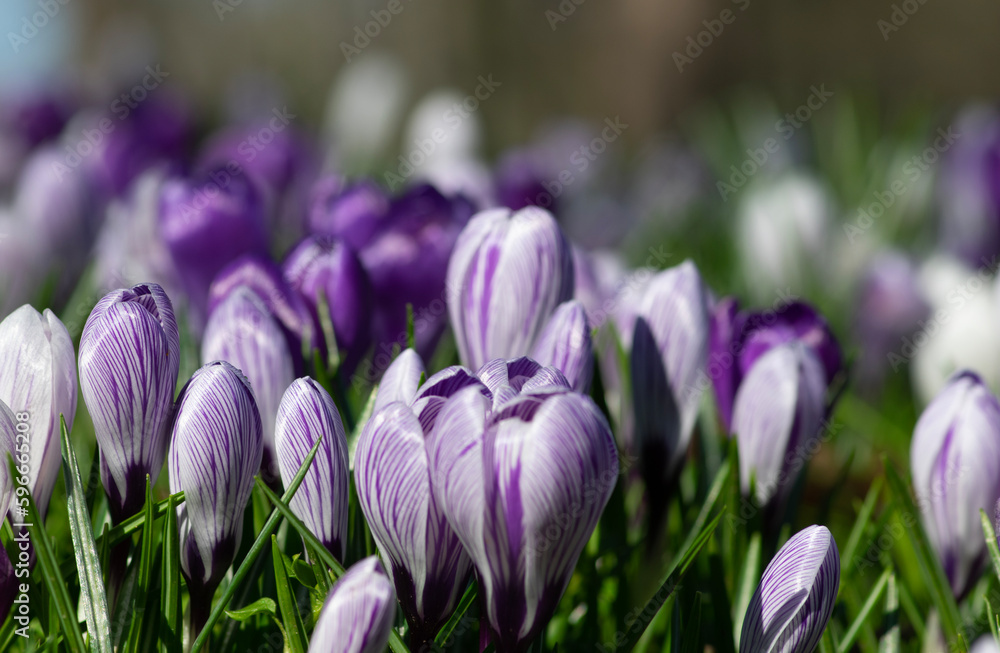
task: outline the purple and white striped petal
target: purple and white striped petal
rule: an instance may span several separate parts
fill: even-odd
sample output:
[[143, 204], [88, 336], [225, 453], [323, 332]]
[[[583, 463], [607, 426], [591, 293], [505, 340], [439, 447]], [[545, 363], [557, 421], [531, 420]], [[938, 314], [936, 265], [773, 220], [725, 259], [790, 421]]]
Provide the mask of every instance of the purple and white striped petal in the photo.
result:
[[[16, 465], [27, 460], [26, 454], [22, 453], [23, 458], [19, 459], [16, 445], [17, 423], [16, 416], [3, 401], [0, 401], [0, 459], [3, 463], [0, 475], [0, 515], [5, 514], [13, 499], [15, 486], [8, 467], [8, 454], [12, 456]], [[5, 550], [0, 546], [0, 620], [6, 619], [15, 598], [18, 583], [14, 567]]]
[[189, 583], [210, 596], [232, 562], [240, 543], [244, 511], [253, 486], [253, 478], [260, 466], [263, 450], [262, 427], [253, 393], [248, 382], [239, 371], [222, 360], [200, 367], [179, 395], [169, 459], [170, 492], [185, 491], [185, 502], [178, 507], [181, 565]]
[[424, 430], [421, 421], [408, 405], [395, 401], [373, 415], [360, 436], [354, 464], [356, 485], [361, 506], [392, 578], [411, 629], [411, 640], [418, 643], [430, 642], [451, 613], [468, 579], [471, 563], [433, 495]]
[[466, 390], [452, 398], [443, 409], [430, 440], [432, 477], [445, 513], [477, 569], [493, 643], [500, 652], [522, 653], [545, 627], [566, 588], [577, 561], [617, 481], [618, 461], [614, 440], [606, 421], [590, 398], [567, 391], [548, 387], [544, 393], [521, 395], [489, 414], [487, 400], [473, 390]]
[[735, 400], [733, 416], [733, 429], [739, 443], [740, 480], [743, 493], [749, 494], [752, 476], [756, 485], [756, 500], [763, 506], [773, 499], [787, 496], [795, 480], [791, 473], [796, 462], [808, 459], [805, 451], [818, 435], [825, 412], [826, 384], [822, 364], [812, 351], [800, 342], [794, 341], [772, 348], [757, 361], [741, 384]]
[[72, 341], [65, 326], [49, 309], [40, 314], [29, 305], [23, 305], [0, 322], [0, 400], [14, 411], [28, 413], [29, 437], [29, 476], [34, 500], [42, 516], [46, 514], [50, 496], [60, 467], [60, 414], [64, 415], [68, 430], [72, 429], [77, 402], [76, 357]]
[[80, 389], [94, 424], [96, 438], [100, 449], [102, 482], [110, 500], [113, 519], [118, 521], [138, 511], [145, 499], [145, 475], [155, 483], [163, 464], [169, 442], [168, 431], [179, 366], [179, 335], [170, 300], [157, 284], [142, 284], [129, 289], [120, 289], [107, 294], [91, 312], [81, 336], [79, 358]]
[[961, 372], [952, 377], [944, 389], [925, 409], [914, 430], [910, 456], [914, 488], [928, 534], [938, 554], [956, 597], [962, 597], [978, 579], [986, 562], [987, 550], [982, 535], [979, 510], [984, 509], [992, 516], [1000, 496], [1000, 403], [979, 377], [970, 372]]
[[560, 305], [556, 310], [543, 330], [531, 353], [531, 357], [544, 366], [551, 366], [561, 371], [566, 377], [573, 389], [578, 392], [588, 393], [593, 371], [593, 348], [590, 325], [583, 305], [579, 301], [571, 300]]
[[373, 409], [374, 414], [389, 404], [398, 401], [410, 405], [416, 397], [421, 380], [425, 374], [425, 368], [422, 360], [417, 352], [412, 349], [406, 349], [394, 360], [386, 370], [378, 386], [378, 391]]
[[487, 362], [476, 374], [492, 393], [494, 409], [523, 392], [528, 392], [548, 387], [559, 387], [567, 390], [571, 389], [570, 384], [561, 371], [552, 367], [546, 367], [527, 357], [508, 360], [498, 359]]
[[210, 315], [202, 344], [202, 362], [225, 360], [241, 371], [249, 381], [255, 397], [263, 427], [264, 449], [262, 472], [265, 481], [272, 483], [279, 478], [274, 439], [275, 422], [282, 397], [295, 377], [293, 357], [279, 323], [255, 293], [248, 288], [242, 287], [232, 292]]
[[571, 248], [552, 215], [538, 207], [528, 207], [513, 213], [507, 209], [492, 209], [475, 215], [462, 232], [449, 262], [447, 279], [449, 314], [463, 364], [475, 370], [495, 358], [510, 358], [527, 354], [533, 346], [544, 326], [558, 305], [572, 298], [574, 283], [573, 262]]
[[323, 387], [310, 377], [303, 377], [293, 382], [286, 391], [278, 408], [275, 430], [275, 444], [282, 481], [287, 488], [318, 439], [322, 438], [319, 448], [298, 490], [291, 500], [290, 507], [327, 549], [340, 561], [345, 560], [347, 539], [349, 488], [348, 445], [340, 414], [333, 400]]
[[767, 567], [748, 607], [743, 623], [740, 641], [740, 653], [812, 653], [818, 644], [833, 611], [838, 592], [840, 573], [839, 553], [833, 537], [827, 527], [813, 525], [795, 534], [779, 551]]
[[311, 637], [309, 653], [382, 653], [386, 648], [391, 631], [395, 614], [396, 597], [392, 584], [384, 573], [377, 557], [372, 556], [364, 559], [354, 565], [334, 584], [318, 617], [316, 627]]

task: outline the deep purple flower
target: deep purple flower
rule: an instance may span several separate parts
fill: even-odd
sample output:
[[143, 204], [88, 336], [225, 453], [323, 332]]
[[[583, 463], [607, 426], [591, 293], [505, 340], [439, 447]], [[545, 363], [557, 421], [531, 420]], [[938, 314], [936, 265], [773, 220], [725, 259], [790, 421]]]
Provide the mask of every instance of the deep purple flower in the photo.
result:
[[349, 479], [347, 439], [340, 415], [330, 395], [314, 380], [308, 377], [296, 379], [287, 389], [278, 410], [275, 428], [275, 444], [282, 481], [288, 487], [317, 440], [321, 439], [320, 446], [298, 490], [291, 500], [290, 507], [327, 549], [340, 561], [345, 561], [348, 523], [348, 493]]
[[554, 214], [558, 213], [557, 199], [545, 184], [551, 184], [553, 188], [560, 183], [558, 178], [548, 178], [544, 169], [544, 165], [536, 154], [530, 150], [518, 150], [510, 152], [501, 159], [497, 165], [495, 177], [495, 190], [497, 203], [514, 211], [530, 206], [538, 206], [546, 209]]
[[560, 305], [555, 311], [541, 333], [531, 352], [531, 357], [543, 365], [555, 367], [565, 375], [574, 390], [585, 394], [589, 392], [593, 369], [593, 345], [591, 337], [591, 329], [584, 306], [579, 301], [571, 300]]
[[[288, 256], [283, 264], [284, 274], [290, 285], [305, 301], [312, 315], [314, 330], [321, 334], [321, 321], [319, 313], [321, 291], [325, 297], [344, 376], [351, 374], [368, 351], [371, 342], [370, 323], [372, 292], [369, 280], [355, 253], [349, 246], [331, 237], [311, 236], [302, 241]], [[328, 347], [334, 343], [324, 343]]]
[[207, 311], [209, 288], [216, 275], [230, 263], [246, 253], [266, 257], [268, 251], [264, 209], [259, 190], [246, 175], [237, 174], [226, 168], [217, 168], [193, 179], [172, 179], [163, 184], [160, 203], [160, 230], [187, 295], [194, 325], [199, 329], [203, 326]]
[[434, 427], [440, 410], [450, 396], [471, 386], [485, 396], [490, 393], [469, 371], [462, 368], [449, 368], [431, 377], [418, 389], [415, 384], [423, 373], [423, 366], [414, 350], [406, 350], [386, 371], [385, 395], [380, 385], [377, 408], [360, 436], [354, 463], [356, 485], [361, 506], [391, 575], [411, 632], [411, 646], [416, 647], [431, 641], [452, 612], [468, 579], [471, 564], [457, 536], [450, 527], [432, 487], [435, 479], [429, 471], [428, 435]]
[[115, 523], [139, 511], [145, 500], [145, 478], [147, 473], [154, 484], [162, 467], [168, 444], [168, 431], [179, 366], [179, 334], [170, 300], [157, 284], [143, 284], [132, 288], [113, 291], [100, 300], [89, 316], [80, 339], [79, 364], [80, 389], [94, 424], [95, 434], [100, 451], [102, 480], [110, 503]]
[[197, 622], [207, 616], [204, 609], [210, 606], [213, 593], [229, 567], [239, 547], [243, 526], [243, 514], [254, 483], [253, 478], [261, 464], [263, 443], [260, 417], [250, 385], [239, 371], [222, 360], [204, 365], [195, 373], [180, 394], [169, 457], [170, 492], [185, 491], [185, 501], [177, 508], [180, 539], [180, 563], [191, 591], [193, 620]]
[[64, 416], [68, 429], [72, 430], [77, 403], [76, 358], [72, 340], [66, 328], [51, 310], [47, 309], [41, 314], [29, 305], [24, 305], [0, 322], [0, 401], [19, 413], [26, 412], [29, 429], [29, 479], [34, 500], [42, 517], [46, 514], [49, 501], [60, 467], [60, 415]]
[[558, 305], [572, 298], [574, 277], [571, 248], [551, 214], [535, 206], [513, 213], [507, 209], [494, 209], [478, 213], [462, 232], [448, 266], [448, 308], [462, 363], [476, 369], [495, 358], [511, 358], [529, 353]]
[[203, 363], [219, 360], [227, 361], [242, 372], [250, 383], [263, 426], [264, 451], [261, 469], [266, 481], [273, 482], [279, 478], [275, 448], [274, 431], [279, 405], [286, 390], [295, 378], [293, 355], [278, 321], [255, 292], [244, 286], [233, 291], [210, 315], [202, 343], [201, 358]]
[[390, 197], [375, 183], [364, 180], [349, 184], [339, 177], [329, 176], [318, 181], [314, 187], [309, 210], [309, 227], [312, 233], [340, 238], [358, 252], [367, 246], [383, 227], [391, 206]]
[[0, 104], [0, 186], [6, 186], [16, 175], [28, 154], [39, 145], [56, 137], [62, 130], [74, 109], [73, 102], [62, 94], [46, 89], [38, 89], [5, 97]]
[[740, 384], [757, 360], [771, 348], [794, 340], [801, 342], [813, 351], [821, 363], [827, 384], [831, 383], [843, 365], [841, 350], [825, 319], [814, 308], [802, 302], [794, 301], [777, 305], [775, 309], [742, 313], [735, 298], [723, 298], [717, 302], [711, 318], [710, 353], [708, 363], [708, 372], [714, 387], [720, 414], [724, 427], [730, 431], [733, 405]]
[[386, 648], [395, 617], [396, 599], [392, 584], [386, 576], [377, 557], [373, 556], [363, 559], [354, 565], [334, 584], [319, 616], [311, 638], [309, 653], [381, 653]]
[[475, 388], [465, 389], [447, 400], [428, 439], [431, 478], [435, 497], [476, 568], [483, 602], [483, 615], [498, 653], [523, 653], [544, 630], [568, 584], [578, 558], [590, 536], [618, 479], [618, 459], [614, 440], [604, 416], [590, 398], [553, 385], [525, 392], [497, 406]]
[[935, 548], [956, 597], [963, 597], [977, 581], [987, 560], [987, 550], [982, 534], [979, 510], [984, 509], [992, 517], [1000, 497], [1000, 403], [979, 377], [971, 372], [958, 372], [924, 411], [916, 425], [911, 443], [910, 460], [914, 488], [929, 538]]
[[751, 600], [744, 618], [740, 640], [740, 653], [811, 653], [817, 647], [835, 606], [840, 581], [840, 560], [836, 543], [827, 527], [813, 525], [793, 535], [769, 563]]

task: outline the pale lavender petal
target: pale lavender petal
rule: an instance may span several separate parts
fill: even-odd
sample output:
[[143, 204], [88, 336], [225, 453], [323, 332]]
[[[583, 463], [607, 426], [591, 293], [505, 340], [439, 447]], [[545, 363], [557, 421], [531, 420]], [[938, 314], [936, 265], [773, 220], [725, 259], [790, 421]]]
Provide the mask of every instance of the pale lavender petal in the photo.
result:
[[386, 648], [395, 616], [396, 596], [391, 583], [384, 573], [377, 558], [373, 556], [362, 560], [351, 567], [333, 586], [320, 613], [309, 646], [309, 653], [382, 653]]
[[72, 429], [77, 401], [76, 358], [71, 338], [62, 322], [48, 308], [41, 314], [29, 305], [24, 305], [0, 322], [0, 401], [5, 402], [14, 411], [28, 413], [29, 434], [29, 476], [34, 500], [42, 515], [46, 514], [50, 496], [60, 467], [60, 414], [64, 415], [68, 429]]
[[223, 360], [204, 365], [192, 377], [180, 394], [169, 458], [170, 492], [185, 491], [185, 502], [178, 507], [178, 525], [181, 543], [181, 566], [189, 582], [201, 588], [213, 589], [225, 574], [239, 547], [245, 508], [253, 487], [253, 478], [262, 463], [263, 443], [260, 416], [249, 384], [239, 371]]
[[573, 300], [562, 304], [556, 310], [543, 330], [532, 351], [531, 357], [544, 366], [551, 366], [561, 371], [575, 391], [588, 393], [593, 370], [593, 348], [590, 325], [584, 307], [580, 302]]
[[970, 649], [970, 653], [1000, 653], [1000, 647], [992, 635], [986, 634], [977, 639], [976, 641]]
[[767, 567], [751, 600], [744, 619], [740, 641], [740, 653], [811, 653], [816, 648], [833, 611], [837, 596], [840, 576], [840, 561], [836, 542], [825, 526], [811, 526], [794, 535], [780, 550]]
[[202, 362], [225, 360], [241, 371], [249, 381], [254, 394], [262, 423], [265, 451], [262, 463], [262, 472], [266, 481], [271, 482], [279, 478], [274, 441], [274, 429], [279, 405], [286, 390], [295, 378], [293, 358], [279, 323], [255, 293], [246, 287], [241, 287], [232, 292], [210, 315], [202, 344]]
[[549, 386], [555, 386], [570, 389], [570, 383], [560, 371], [552, 367], [545, 367], [528, 357], [507, 360], [497, 359], [487, 362], [476, 374], [492, 393], [494, 407], [498, 407], [519, 393]]
[[16, 465], [23, 465], [23, 459], [18, 457], [25, 454], [18, 452], [17, 446], [19, 442], [17, 438], [18, 433], [16, 429], [18, 422], [15, 414], [4, 402], [0, 400], [0, 459], [3, 463], [0, 475], [0, 516], [4, 515], [14, 496], [15, 485], [14, 480], [11, 476], [7, 457], [9, 453], [13, 457]]
[[389, 404], [398, 401], [409, 405], [415, 399], [421, 381], [421, 377], [425, 375], [424, 365], [418, 353], [412, 349], [406, 349], [393, 361], [384, 374], [379, 384], [373, 413], [377, 412]]
[[290, 507], [320, 541], [340, 561], [345, 560], [347, 539], [349, 487], [348, 448], [345, 432], [338, 409], [329, 394], [314, 379], [303, 377], [293, 382], [286, 391], [279, 406], [275, 426], [275, 444], [282, 481], [287, 488], [318, 439], [322, 437], [321, 444], [298, 490], [291, 500]]

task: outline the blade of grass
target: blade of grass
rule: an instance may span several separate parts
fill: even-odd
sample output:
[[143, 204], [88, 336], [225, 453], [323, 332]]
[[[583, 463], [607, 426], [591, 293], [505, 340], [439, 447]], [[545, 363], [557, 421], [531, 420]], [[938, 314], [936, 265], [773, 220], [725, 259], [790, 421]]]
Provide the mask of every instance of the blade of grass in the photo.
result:
[[854, 568], [851, 563], [854, 559], [856, 551], [860, 543], [866, 527], [870, 522], [883, 482], [882, 477], [876, 477], [872, 483], [859, 511], [846, 544], [842, 552], [840, 561], [842, 570], [848, 570], [848, 574]]
[[282, 554], [278, 546], [276, 536], [271, 536], [273, 560], [279, 607], [281, 611], [286, 637], [286, 647], [293, 653], [304, 653], [308, 647], [301, 618], [288, 577]]
[[[96, 544], [98, 548], [106, 546], [110, 549], [134, 534], [142, 530], [145, 519], [145, 511], [126, 519], [96, 539]], [[175, 507], [184, 501], [184, 492], [181, 491], [155, 504], [154, 520], [166, 514], [170, 499], [174, 499]]]
[[60, 424], [62, 455], [62, 465], [67, 495], [68, 512], [73, 549], [80, 580], [81, 599], [87, 623], [90, 650], [99, 653], [113, 653], [110, 621], [102, 571], [93, 535], [92, 525], [75, 452], [70, 441], [65, 419], [60, 415]]
[[435, 637], [435, 644], [438, 646], [444, 646], [464, 617], [465, 613], [476, 602], [478, 591], [478, 587], [475, 580], [471, 580], [456, 608], [452, 615]]
[[850, 650], [864, 623], [874, 610], [879, 600], [888, 583], [892, 573], [890, 569], [886, 569], [880, 577], [855, 619], [844, 635], [837, 649], [837, 653], [848, 653]]
[[162, 579], [161, 592], [160, 649], [161, 653], [177, 653], [181, 650], [180, 611], [179, 539], [176, 509], [176, 495], [168, 497], [168, 505], [165, 517], [162, 538]]
[[895, 574], [890, 574], [886, 590], [886, 602], [883, 628], [885, 632], [879, 643], [879, 653], [898, 653], [900, 649], [899, 600]]
[[980, 509], [982, 527], [993, 568], [999, 580], [1000, 578], [1000, 549], [994, 529], [993, 525], [991, 521], [984, 510]]
[[680, 653], [698, 653], [705, 649], [702, 643], [701, 620], [701, 612], [702, 596], [700, 592], [695, 592], [692, 611], [685, 628], [681, 634], [681, 638]]
[[745, 614], [758, 583], [760, 570], [760, 562], [762, 550], [762, 540], [760, 532], [755, 532], [751, 537], [747, 549], [743, 570], [734, 593], [733, 612], [732, 616], [734, 640], [738, 646], [740, 641]]

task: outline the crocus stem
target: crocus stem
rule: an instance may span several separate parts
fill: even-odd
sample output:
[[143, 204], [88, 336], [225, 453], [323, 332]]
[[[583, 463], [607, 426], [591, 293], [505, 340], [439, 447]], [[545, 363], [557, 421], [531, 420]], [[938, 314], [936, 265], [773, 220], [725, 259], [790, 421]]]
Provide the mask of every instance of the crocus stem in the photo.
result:
[[126, 539], [112, 548], [109, 555], [108, 564], [108, 592], [109, 606], [114, 612], [122, 585], [127, 574], [127, 564], [131, 543], [131, 539]]
[[[185, 638], [187, 650], [190, 650], [190, 647], [198, 637], [207, 622], [211, 612], [212, 604], [212, 598], [214, 594], [214, 588], [211, 589], [202, 587], [190, 592], [190, 597], [188, 621], [188, 636]], [[207, 638], [202, 650], [210, 650]]]

